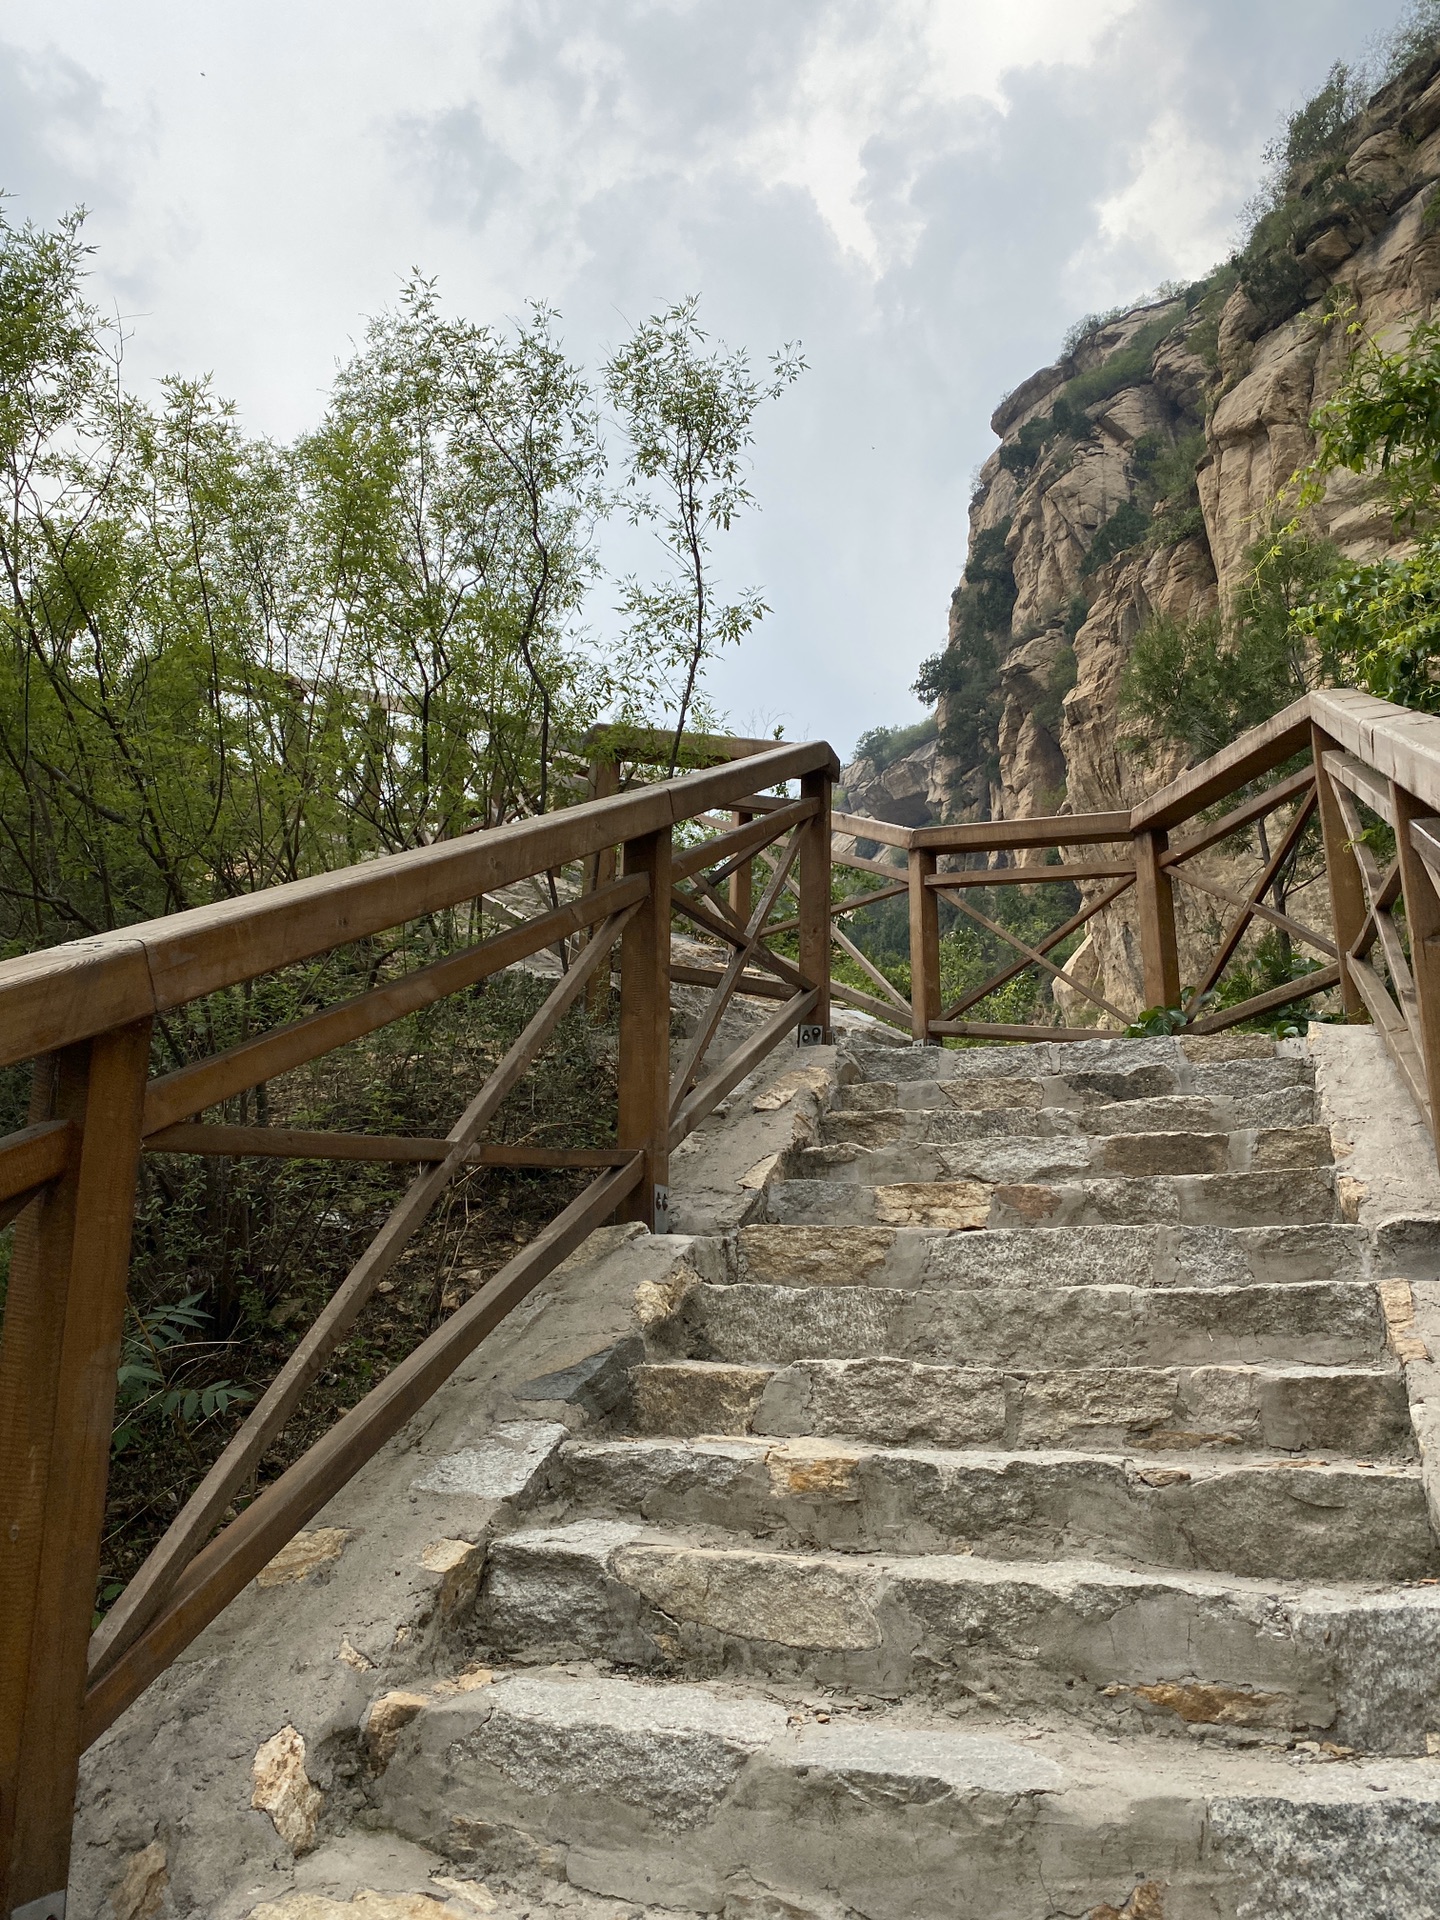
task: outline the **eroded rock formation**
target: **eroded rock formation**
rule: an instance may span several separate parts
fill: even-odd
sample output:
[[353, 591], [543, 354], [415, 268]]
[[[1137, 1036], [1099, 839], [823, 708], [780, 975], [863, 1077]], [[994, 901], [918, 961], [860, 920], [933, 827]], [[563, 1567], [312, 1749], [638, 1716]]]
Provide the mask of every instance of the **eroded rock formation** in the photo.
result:
[[[1005, 818], [1128, 807], [1172, 778], [1187, 761], [1184, 751], [1159, 745], [1146, 756], [1124, 749], [1119, 682], [1136, 633], [1156, 615], [1184, 620], [1229, 604], [1247, 575], [1247, 551], [1274, 521], [1276, 497], [1314, 453], [1310, 416], [1336, 386], [1358, 329], [1391, 344], [1435, 308], [1440, 292], [1440, 49], [1377, 93], [1349, 131], [1342, 154], [1291, 179], [1282, 241], [1172, 298], [1139, 306], [1091, 331], [1068, 356], [1029, 377], [998, 406], [991, 423], [1001, 443], [982, 467], [972, 505], [967, 572], [952, 600], [945, 666], [954, 669], [939, 704], [940, 738], [881, 770], [862, 761], [845, 771], [851, 806], [896, 821]], [[1368, 481], [1340, 473], [1314, 513], [1314, 531], [1353, 557], [1374, 557], [1396, 539], [1388, 511]], [[1136, 997], [1138, 946], [1123, 916], [1107, 916], [1078, 962], [1114, 996]], [[993, 616], [996, 558], [1014, 582], [1007, 622], [986, 632], [977, 612], [985, 594]], [[1211, 909], [1187, 899], [1182, 937], [1197, 953], [1210, 933]], [[994, 660], [968, 675], [959, 669], [989, 645]], [[964, 724], [986, 700], [991, 711], [980, 727]]]

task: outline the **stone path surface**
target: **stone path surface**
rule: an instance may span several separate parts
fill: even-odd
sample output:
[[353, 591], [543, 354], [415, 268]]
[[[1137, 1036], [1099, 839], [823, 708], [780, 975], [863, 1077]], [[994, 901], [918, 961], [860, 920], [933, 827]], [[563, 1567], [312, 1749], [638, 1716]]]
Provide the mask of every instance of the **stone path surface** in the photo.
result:
[[[408, 1506], [445, 1499], [452, 1558], [429, 1546], [446, 1630], [397, 1685], [395, 1658], [355, 1654], [367, 1700], [324, 1764], [276, 1733], [269, 1823], [298, 1820], [294, 1872], [265, 1900], [225, 1909], [263, 1920], [439, 1920], [477, 1912], [593, 1919], [704, 1913], [736, 1920], [1420, 1920], [1440, 1914], [1440, 1557], [1430, 1413], [1440, 1306], [1440, 1219], [1366, 1215], [1365, 1144], [1331, 1139], [1303, 1044], [1220, 1037], [939, 1051], [848, 1040], [813, 1111], [722, 1230], [656, 1242], [622, 1236], [608, 1256], [633, 1296], [633, 1329], [592, 1356], [514, 1388], [509, 1421], [410, 1468]], [[175, 1879], [155, 1906], [115, 1915], [189, 1914]]]

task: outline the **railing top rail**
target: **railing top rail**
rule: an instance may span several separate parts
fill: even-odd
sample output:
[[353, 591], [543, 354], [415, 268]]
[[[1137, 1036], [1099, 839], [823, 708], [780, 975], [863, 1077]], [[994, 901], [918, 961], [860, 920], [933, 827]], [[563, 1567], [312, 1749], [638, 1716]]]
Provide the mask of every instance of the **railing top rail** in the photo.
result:
[[[583, 740], [583, 748], [596, 757], [626, 760], [639, 765], [669, 764], [674, 742], [674, 731], [631, 727], [618, 723], [593, 727]], [[687, 734], [683, 739], [681, 756], [691, 770], [719, 765], [773, 751], [779, 743], [774, 740], [710, 734]]]
[[1309, 698], [1314, 723], [1346, 750], [1440, 814], [1440, 716], [1403, 708], [1356, 690], [1338, 689], [1314, 692]]
[[1020, 849], [1099, 844], [1129, 839], [1131, 815], [1127, 812], [1105, 812], [1101, 813], [1036, 816], [1007, 820], [950, 824], [912, 830], [910, 846], [938, 853]]
[[1169, 829], [1276, 767], [1310, 744], [1311, 697], [1306, 695], [1186, 772], [1134, 808], [1129, 819], [1131, 832]]
[[192, 1001], [204, 995], [488, 892], [734, 802], [759, 788], [824, 769], [834, 778], [839, 766], [828, 742], [776, 746], [761, 754], [520, 822], [449, 840], [0, 962], [0, 1065], [12, 1064]]
[[913, 845], [915, 830], [868, 816], [851, 814], [835, 808], [832, 812], [832, 828], [836, 832], [908, 850]]

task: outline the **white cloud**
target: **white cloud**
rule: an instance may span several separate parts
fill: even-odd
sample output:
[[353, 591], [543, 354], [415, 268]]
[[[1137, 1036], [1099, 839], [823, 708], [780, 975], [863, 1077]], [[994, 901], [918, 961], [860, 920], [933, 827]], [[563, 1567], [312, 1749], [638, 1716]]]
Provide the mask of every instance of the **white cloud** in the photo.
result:
[[[1131, 177], [1121, 189], [1096, 203], [1096, 233], [1071, 263], [1070, 272], [1094, 285], [1103, 280], [1110, 262], [1131, 263], [1137, 255], [1155, 264], [1155, 280], [1198, 278], [1226, 254], [1234, 243], [1237, 206], [1254, 190], [1262, 141], [1255, 139], [1239, 150], [1211, 139], [1169, 107], [1155, 117], [1130, 155]], [[1123, 298], [1135, 291], [1133, 284], [1114, 280], [1112, 298]]]
[[712, 326], [758, 351], [803, 336], [813, 372], [763, 419], [755, 486], [765, 507], [726, 543], [730, 582], [762, 581], [775, 614], [715, 683], [740, 719], [759, 706], [846, 745], [863, 726], [906, 715], [915, 664], [943, 641], [946, 605], [963, 556], [967, 476], [992, 443], [985, 422], [998, 395], [1049, 356], [1074, 314], [1204, 268], [1224, 247], [1274, 119], [1370, 28], [1348, 0], [978, 0], [475, 0], [252, 0], [224, 9], [175, 0], [8, 0], [0, 54], [0, 182], [43, 219], [79, 198], [95, 206], [96, 291], [136, 316], [130, 364], [138, 378], [211, 369], [255, 428], [290, 435], [315, 418], [335, 360], [413, 266], [437, 273], [451, 304], [482, 319], [515, 312], [532, 293], [562, 305], [572, 345], [592, 357], [660, 302], [698, 288]]

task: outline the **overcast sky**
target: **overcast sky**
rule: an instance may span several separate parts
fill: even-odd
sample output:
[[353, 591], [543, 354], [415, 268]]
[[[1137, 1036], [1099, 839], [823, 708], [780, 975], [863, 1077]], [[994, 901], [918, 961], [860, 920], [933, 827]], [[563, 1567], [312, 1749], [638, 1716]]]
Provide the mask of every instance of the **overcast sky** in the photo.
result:
[[646, 313], [694, 291], [711, 328], [756, 355], [798, 338], [812, 370], [761, 419], [754, 480], [762, 511], [721, 544], [726, 584], [763, 586], [773, 613], [711, 681], [735, 728], [828, 736], [843, 752], [865, 727], [919, 716], [908, 688], [918, 662], [943, 644], [948, 600], [963, 561], [970, 477], [994, 444], [987, 421], [1000, 394], [1050, 358], [1074, 317], [1205, 270], [1227, 252], [1277, 120], [1400, 11], [1394, 0], [790, 0], [237, 0], [5, 1], [0, 9], [0, 175], [12, 216], [45, 220], [81, 200], [91, 209], [95, 293], [130, 321], [130, 377], [143, 392], [164, 371], [211, 372], [253, 429], [287, 437], [316, 420], [335, 363], [416, 265], [471, 319], [500, 320], [535, 296], [558, 305], [571, 350], [596, 359]]

